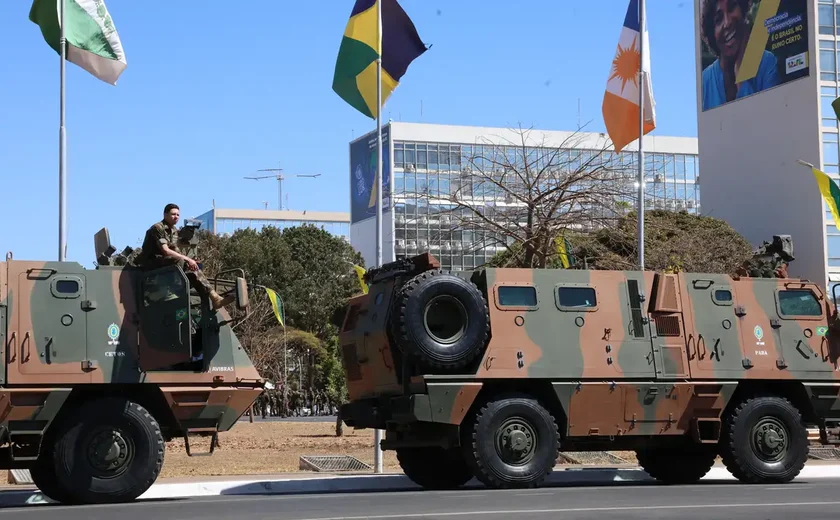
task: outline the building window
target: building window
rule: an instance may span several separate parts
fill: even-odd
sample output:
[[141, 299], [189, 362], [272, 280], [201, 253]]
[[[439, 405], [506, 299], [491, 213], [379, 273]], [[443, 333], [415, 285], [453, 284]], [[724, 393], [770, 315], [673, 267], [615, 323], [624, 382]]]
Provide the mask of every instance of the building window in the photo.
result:
[[834, 11], [834, 0], [820, 0], [818, 7], [818, 14], [819, 34], [824, 34], [831, 35], [835, 34]]
[[827, 238], [828, 249], [828, 253], [830, 257], [835, 258], [840, 258], [840, 235], [830, 234]]
[[840, 163], [840, 143], [838, 143], [838, 133], [828, 131], [824, 131], [822, 134], [822, 151], [823, 155], [822, 159], [823, 167], [826, 168], [834, 167], [836, 169]]
[[821, 86], [821, 123], [823, 127], [837, 129], [838, 127], [838, 120], [831, 104], [837, 97], [837, 88], [833, 87]]
[[819, 56], [820, 78], [825, 81], [836, 81], [837, 77], [837, 58], [835, 46], [835, 42], [827, 40], [819, 40]]

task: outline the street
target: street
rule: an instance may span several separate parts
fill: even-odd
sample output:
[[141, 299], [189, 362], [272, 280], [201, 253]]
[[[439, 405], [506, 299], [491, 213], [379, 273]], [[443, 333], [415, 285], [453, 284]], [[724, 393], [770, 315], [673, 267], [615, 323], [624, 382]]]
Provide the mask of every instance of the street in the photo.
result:
[[840, 479], [804, 479], [787, 485], [752, 486], [729, 482], [713, 482], [690, 486], [665, 487], [654, 484], [563, 485], [532, 490], [491, 491], [480, 488], [446, 492], [406, 491], [402, 492], [220, 497], [139, 502], [126, 505], [89, 506], [35, 505], [0, 510], [0, 517], [19, 520], [91, 520], [95, 519], [146, 520], [153, 518], [172, 520], [210, 520], [236, 518], [259, 520], [342, 520], [369, 519], [382, 520], [419, 518], [430, 519], [467, 519], [477, 517], [526, 520], [618, 518], [625, 519], [727, 519], [752, 520], [782, 518], [835, 519], [840, 502], [837, 492]]

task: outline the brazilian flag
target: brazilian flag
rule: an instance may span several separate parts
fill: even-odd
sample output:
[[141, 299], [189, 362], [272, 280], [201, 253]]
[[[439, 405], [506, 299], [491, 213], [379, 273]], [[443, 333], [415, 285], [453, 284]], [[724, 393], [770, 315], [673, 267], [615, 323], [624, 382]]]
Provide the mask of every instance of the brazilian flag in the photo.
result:
[[[410, 64], [427, 50], [420, 38], [411, 20], [396, 0], [356, 0], [343, 36], [337, 58], [332, 88], [342, 99], [368, 117], [375, 119], [378, 115], [377, 98], [377, 59], [382, 56], [381, 99], [382, 105], [395, 89]], [[381, 1], [382, 27], [381, 50], [379, 39], [379, 26], [378, 5]]]

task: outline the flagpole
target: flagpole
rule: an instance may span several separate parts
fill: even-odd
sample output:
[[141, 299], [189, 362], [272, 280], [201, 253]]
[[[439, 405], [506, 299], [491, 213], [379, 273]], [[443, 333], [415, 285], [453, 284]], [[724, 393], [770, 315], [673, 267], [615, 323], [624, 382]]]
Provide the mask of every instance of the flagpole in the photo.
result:
[[[382, 0], [377, 0], [377, 40], [378, 44], [377, 69], [377, 102], [376, 106], [377, 130], [377, 167], [375, 179], [376, 203], [376, 266], [380, 267], [382, 263], [382, 181], [382, 159], [383, 155], [382, 144], [381, 114], [382, 110], [381, 96], [382, 42]], [[382, 433], [381, 429], [376, 429], [374, 441], [375, 446], [374, 459], [374, 473], [383, 473], [382, 453], [381, 446]]]
[[645, 271], [644, 252], [644, 214], [645, 210], [644, 201], [645, 190], [644, 181], [644, 154], [643, 147], [644, 125], [644, 98], [645, 86], [644, 82], [645, 32], [646, 28], [645, 15], [644, 0], [639, 0], [640, 39], [639, 100], [639, 126], [638, 177], [639, 190], [637, 196], [638, 213], [637, 217], [638, 221], [638, 260], [640, 270]]
[[65, 74], [66, 52], [65, 21], [65, 0], [60, 0], [60, 116], [59, 169], [59, 261], [64, 261], [66, 254], [66, 140], [65, 117]]

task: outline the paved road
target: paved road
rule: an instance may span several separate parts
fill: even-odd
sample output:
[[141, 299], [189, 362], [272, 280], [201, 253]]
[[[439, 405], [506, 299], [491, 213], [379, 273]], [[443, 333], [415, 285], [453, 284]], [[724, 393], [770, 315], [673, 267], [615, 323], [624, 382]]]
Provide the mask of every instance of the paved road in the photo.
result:
[[836, 519], [840, 501], [837, 492], [840, 479], [815, 479], [811, 481], [777, 486], [749, 486], [727, 482], [665, 488], [654, 484], [572, 485], [525, 491], [491, 491], [480, 489], [445, 492], [405, 492], [264, 496], [236, 496], [164, 501], [142, 501], [127, 505], [70, 507], [58, 505], [29, 506], [0, 510], [0, 519], [30, 520], [92, 520], [96, 519], [143, 520], [162, 518], [169, 520], [218, 520], [236, 518], [259, 520], [410, 520], [415, 519], [468, 520], [479, 516], [484, 520], [515, 518], [519, 520], [596, 519], [653, 519], [708, 520], [717, 519], [760, 520], [781, 518]]

